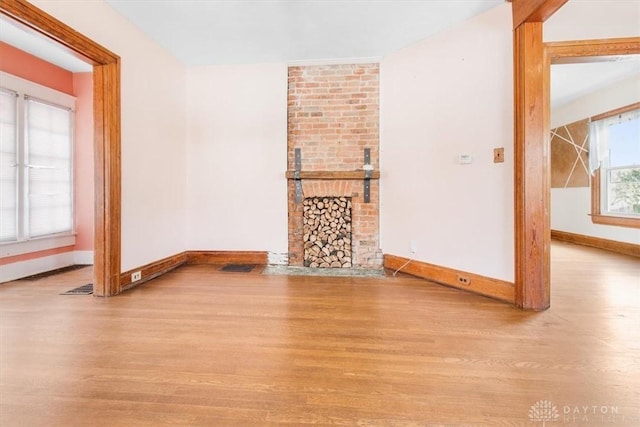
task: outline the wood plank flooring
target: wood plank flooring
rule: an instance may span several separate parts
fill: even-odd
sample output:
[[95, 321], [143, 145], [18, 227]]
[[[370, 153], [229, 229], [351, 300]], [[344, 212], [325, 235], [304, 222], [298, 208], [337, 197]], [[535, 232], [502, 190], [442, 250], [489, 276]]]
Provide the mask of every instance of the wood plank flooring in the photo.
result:
[[372, 426], [543, 426], [542, 419], [530, 418], [530, 407], [546, 399], [557, 409], [557, 418], [546, 426], [640, 426], [640, 260], [574, 245], [553, 243], [552, 308], [542, 313], [523, 312], [503, 303], [402, 275], [383, 278], [340, 278], [268, 276], [252, 273], [225, 273], [210, 265], [188, 265], [112, 299], [58, 294], [90, 281], [91, 270], [83, 269], [35, 281], [21, 281], [0, 285], [0, 426], [268, 426], [275, 425]]

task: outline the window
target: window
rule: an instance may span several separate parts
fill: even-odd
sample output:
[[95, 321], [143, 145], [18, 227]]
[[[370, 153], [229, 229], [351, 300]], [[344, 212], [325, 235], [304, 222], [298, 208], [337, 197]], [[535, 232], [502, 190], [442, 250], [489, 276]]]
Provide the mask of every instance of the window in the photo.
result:
[[[72, 97], [3, 73], [0, 80], [0, 194], [0, 244], [21, 243], [35, 239], [72, 234], [73, 230], [73, 144], [73, 111], [74, 101]], [[22, 252], [4, 251], [13, 255]]]
[[640, 104], [635, 104], [592, 118], [590, 126], [590, 167], [593, 175], [592, 184], [592, 219], [594, 223], [634, 227], [640, 227]]

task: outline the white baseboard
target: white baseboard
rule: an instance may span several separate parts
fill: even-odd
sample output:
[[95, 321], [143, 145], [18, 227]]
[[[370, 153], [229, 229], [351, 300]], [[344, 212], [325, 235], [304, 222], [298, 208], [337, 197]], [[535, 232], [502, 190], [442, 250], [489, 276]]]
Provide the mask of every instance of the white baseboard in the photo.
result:
[[6, 282], [57, 269], [73, 265], [75, 262], [74, 251], [64, 253], [18, 262], [0, 266], [0, 283]]
[[94, 263], [93, 255], [93, 251], [74, 251], [74, 264], [79, 265], [93, 265]]
[[271, 265], [288, 265], [288, 253], [281, 253], [269, 252], [268, 255], [268, 264]]

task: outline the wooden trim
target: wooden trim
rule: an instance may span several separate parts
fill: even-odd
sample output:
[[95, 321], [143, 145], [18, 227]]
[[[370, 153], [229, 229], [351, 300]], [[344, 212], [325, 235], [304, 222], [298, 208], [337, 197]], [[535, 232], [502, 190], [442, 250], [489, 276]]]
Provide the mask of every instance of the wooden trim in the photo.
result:
[[[182, 253], [171, 256], [145, 265], [122, 273], [120, 276], [120, 282], [122, 285], [122, 290], [126, 290], [160, 276], [186, 263], [187, 261], [187, 252], [182, 252]], [[140, 271], [142, 276], [141, 280], [132, 283], [131, 278], [132, 273]]]
[[[122, 273], [119, 278], [123, 291], [158, 277], [184, 264], [217, 264], [219, 265], [232, 263], [237, 264], [245, 264], [266, 265], [268, 262], [268, 252], [264, 251], [187, 251], [132, 269]], [[131, 283], [131, 275], [139, 270], [142, 274], [141, 280]]]
[[111, 296], [119, 293], [122, 286], [119, 282], [121, 267], [121, 259], [120, 255], [121, 241], [120, 221], [121, 215], [120, 127], [118, 118], [117, 125], [113, 120], [114, 113], [120, 118], [120, 65], [118, 61], [111, 64], [94, 66], [94, 126], [95, 130], [94, 161], [95, 197], [96, 201], [95, 216], [95, 240], [103, 244], [97, 243], [94, 258], [100, 260], [99, 266], [94, 273], [95, 278], [101, 277], [97, 282], [102, 284], [97, 292], [94, 284], [94, 292], [99, 296]]
[[238, 264], [247, 264], [266, 265], [268, 262], [268, 252], [264, 251], [187, 251], [187, 264], [227, 264], [231, 263]]
[[539, 22], [527, 23], [518, 26], [514, 33], [514, 114], [514, 153], [515, 245], [515, 302], [517, 306], [529, 310], [544, 310], [550, 306], [550, 227], [549, 211], [550, 201], [549, 162], [549, 83], [550, 77], [548, 61], [542, 40], [543, 23]]
[[623, 114], [635, 110], [640, 109], [640, 102], [638, 102], [633, 104], [622, 107], [591, 117], [590, 120], [592, 121], [596, 121]]
[[625, 217], [606, 215], [596, 214], [592, 214], [591, 217], [592, 223], [596, 224], [616, 226], [631, 228], [640, 228], [640, 218]]
[[104, 65], [119, 61], [118, 56], [55, 18], [25, 0], [0, 0], [0, 12], [23, 24], [29, 28], [55, 41], [78, 55], [85, 60], [89, 60], [94, 65]]
[[569, 0], [512, 0], [513, 28], [517, 28], [525, 23], [539, 22], [543, 22], [552, 15], [565, 4]]
[[556, 230], [551, 230], [551, 238], [555, 240], [575, 244], [606, 250], [622, 254], [640, 258], [640, 245], [595, 237]]
[[590, 189], [591, 195], [591, 213], [590, 215], [592, 223], [596, 224], [614, 226], [633, 228], [640, 228], [640, 217], [626, 217], [610, 215], [602, 215], [601, 210], [602, 203], [601, 196], [601, 172], [599, 167], [591, 178], [591, 185]]
[[517, 306], [529, 310], [544, 310], [550, 306], [550, 220], [549, 216], [550, 200], [549, 154], [550, 122], [550, 60], [543, 42], [543, 22], [563, 6], [568, 0], [512, 0], [514, 35], [514, 170], [515, 302]]
[[[400, 271], [408, 274], [444, 285], [461, 289], [511, 303], [514, 303], [515, 297], [515, 291], [514, 284], [509, 282], [475, 274], [435, 265], [398, 256], [386, 254], [384, 256], [384, 267], [395, 270], [401, 268]], [[459, 283], [458, 276], [462, 276], [471, 280], [468, 285]]]
[[[366, 178], [365, 171], [299, 171], [299, 179], [328, 180], [363, 180]], [[380, 179], [380, 171], [371, 171], [370, 179]], [[286, 171], [286, 179], [295, 179], [295, 171]]]
[[615, 59], [616, 56], [640, 54], [640, 37], [630, 37], [626, 38], [598, 39], [588, 40], [566, 41], [545, 43], [545, 48], [550, 58], [552, 64], [560, 64], [590, 62]]
[[[528, 13], [515, 10], [522, 7], [536, 8], [526, 4], [529, 0], [514, 0], [514, 91], [515, 113], [514, 128], [515, 132], [514, 151], [515, 229], [515, 274], [516, 304], [524, 309], [541, 310], [550, 305], [550, 223], [549, 219], [550, 199], [549, 173], [547, 153], [548, 149], [550, 106], [550, 64], [565, 61], [579, 62], [579, 57], [599, 57], [619, 54], [640, 53], [640, 46], [637, 42], [638, 38], [599, 40], [572, 42], [542, 43], [542, 23], [522, 23]], [[534, 16], [543, 20], [545, 13]], [[534, 0], [531, 4], [541, 4], [540, 0]], [[632, 46], [623, 47], [629, 40]], [[544, 46], [541, 54], [539, 46]], [[557, 7], [563, 5], [558, 2]]]
[[120, 151], [121, 125], [120, 96], [120, 58], [116, 55], [43, 11], [24, 0], [0, 0], [0, 12], [61, 44], [94, 64], [94, 120], [95, 218], [94, 267], [94, 296], [113, 296], [121, 291], [120, 279], [121, 233], [121, 201], [120, 197], [121, 175]]

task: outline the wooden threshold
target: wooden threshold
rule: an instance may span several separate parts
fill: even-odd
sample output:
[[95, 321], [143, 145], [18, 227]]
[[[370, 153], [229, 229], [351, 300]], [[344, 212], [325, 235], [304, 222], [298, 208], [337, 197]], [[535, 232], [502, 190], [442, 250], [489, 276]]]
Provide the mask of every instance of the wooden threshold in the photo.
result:
[[558, 241], [596, 248], [631, 256], [640, 258], [640, 245], [595, 237], [556, 230], [551, 230], [551, 238]]
[[[476, 274], [427, 263], [393, 255], [384, 254], [384, 267], [402, 272], [440, 284], [461, 289], [507, 302], [513, 304], [515, 300], [515, 289], [513, 283]], [[461, 280], [465, 282], [461, 284]]]

